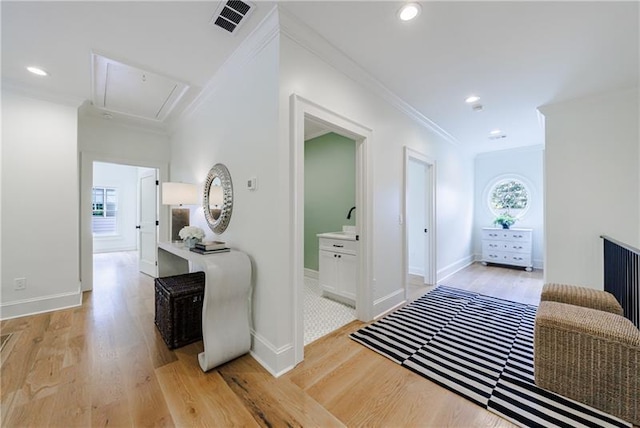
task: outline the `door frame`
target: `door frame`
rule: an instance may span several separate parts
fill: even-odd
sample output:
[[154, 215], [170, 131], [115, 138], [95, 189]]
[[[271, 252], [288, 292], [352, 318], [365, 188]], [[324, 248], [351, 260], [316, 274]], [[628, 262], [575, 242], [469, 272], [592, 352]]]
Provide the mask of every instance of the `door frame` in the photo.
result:
[[[80, 161], [79, 216], [80, 220], [79, 225], [80, 231], [79, 250], [80, 261], [79, 266], [80, 272], [81, 292], [93, 290], [93, 239], [91, 227], [91, 192], [93, 185], [93, 162], [104, 162], [138, 167], [156, 168], [158, 172], [158, 179], [161, 183], [168, 175], [169, 167], [168, 163], [150, 160], [133, 160], [111, 156], [106, 154], [87, 151], [79, 152]], [[158, 211], [159, 221], [158, 240], [168, 240], [169, 206], [159, 206]]]
[[436, 198], [436, 160], [418, 151], [404, 145], [404, 181], [403, 204], [403, 242], [404, 240], [403, 258], [405, 299], [409, 298], [408, 292], [409, 276], [409, 259], [407, 218], [408, 212], [408, 198], [409, 164], [410, 160], [415, 160], [425, 165], [426, 169], [426, 174], [425, 178], [428, 182], [428, 186], [425, 186], [426, 200], [426, 204], [425, 211], [428, 217], [426, 222], [426, 226], [428, 230], [425, 250], [427, 254], [425, 258], [426, 262], [424, 277], [424, 284], [435, 285], [437, 281], [436, 272]]
[[302, 285], [304, 281], [304, 125], [305, 117], [319, 123], [338, 134], [356, 141], [356, 217], [357, 232], [360, 243], [357, 262], [356, 307], [356, 317], [363, 322], [373, 320], [373, 305], [374, 293], [372, 287], [372, 266], [373, 226], [372, 155], [371, 157], [372, 130], [327, 108], [319, 105], [294, 93], [290, 96], [291, 126], [291, 198], [290, 215], [292, 220], [290, 224], [291, 249], [290, 258], [290, 279], [294, 304], [293, 319], [293, 334], [295, 365], [304, 360], [304, 289]]

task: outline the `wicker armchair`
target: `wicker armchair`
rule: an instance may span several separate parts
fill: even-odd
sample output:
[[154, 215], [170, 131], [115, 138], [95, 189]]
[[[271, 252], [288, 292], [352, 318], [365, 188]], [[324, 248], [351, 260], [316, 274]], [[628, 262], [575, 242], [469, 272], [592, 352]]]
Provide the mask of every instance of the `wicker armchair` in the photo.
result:
[[578, 287], [554, 284], [544, 286], [541, 303], [536, 316], [534, 346], [534, 369], [535, 381], [538, 386], [588, 405], [640, 426], [640, 331], [628, 320], [620, 315], [622, 310], [610, 293]]

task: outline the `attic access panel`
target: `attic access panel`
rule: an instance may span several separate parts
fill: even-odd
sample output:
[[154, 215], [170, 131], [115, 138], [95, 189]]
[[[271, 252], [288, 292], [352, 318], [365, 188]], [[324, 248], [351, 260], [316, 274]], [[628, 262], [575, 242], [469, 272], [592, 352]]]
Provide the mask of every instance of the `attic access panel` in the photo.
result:
[[188, 89], [188, 85], [173, 79], [117, 61], [93, 53], [93, 90], [92, 99], [94, 106], [110, 111], [156, 121], [163, 121], [170, 113]]

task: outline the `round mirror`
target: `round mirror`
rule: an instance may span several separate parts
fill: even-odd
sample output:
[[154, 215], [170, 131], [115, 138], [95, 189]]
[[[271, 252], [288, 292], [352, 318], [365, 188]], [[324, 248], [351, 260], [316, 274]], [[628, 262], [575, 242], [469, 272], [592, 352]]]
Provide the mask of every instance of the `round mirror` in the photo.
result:
[[220, 234], [225, 231], [229, 223], [233, 206], [233, 191], [231, 178], [228, 169], [222, 164], [217, 164], [212, 167], [207, 176], [204, 187], [203, 202], [203, 206], [205, 217], [210, 228], [216, 234]]

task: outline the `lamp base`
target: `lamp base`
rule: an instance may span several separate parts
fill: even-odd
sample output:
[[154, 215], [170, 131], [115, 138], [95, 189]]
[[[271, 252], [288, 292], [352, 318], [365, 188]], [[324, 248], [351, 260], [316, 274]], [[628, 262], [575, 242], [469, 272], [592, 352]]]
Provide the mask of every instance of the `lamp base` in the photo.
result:
[[189, 214], [190, 210], [187, 208], [173, 208], [171, 218], [171, 241], [181, 241], [179, 234], [180, 230], [184, 227], [189, 225]]

